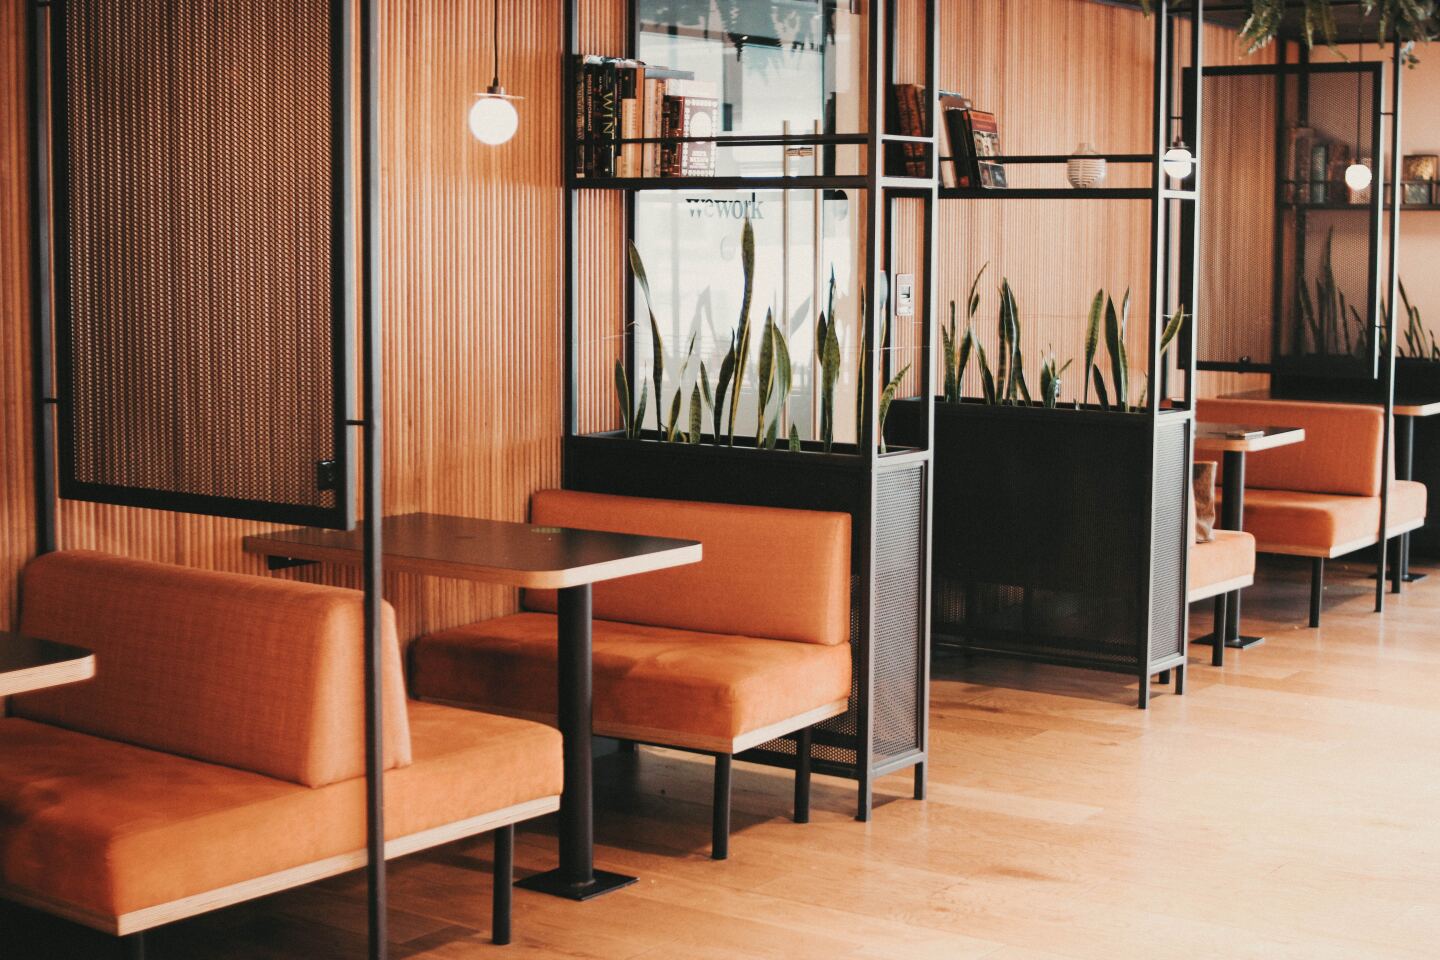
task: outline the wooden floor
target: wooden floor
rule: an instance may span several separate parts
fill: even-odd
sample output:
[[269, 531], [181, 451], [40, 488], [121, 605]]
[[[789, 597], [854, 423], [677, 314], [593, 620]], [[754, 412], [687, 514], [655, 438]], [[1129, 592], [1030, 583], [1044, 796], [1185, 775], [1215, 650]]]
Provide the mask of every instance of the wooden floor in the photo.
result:
[[[883, 780], [873, 822], [856, 823], [851, 785], [822, 777], [816, 784], [814, 822], [803, 827], [787, 821], [791, 781], [780, 771], [738, 765], [735, 778], [736, 829], [729, 863], [707, 860], [710, 764], [656, 750], [602, 761], [598, 865], [641, 874], [641, 883], [599, 901], [576, 905], [517, 890], [514, 945], [501, 949], [488, 944], [490, 840], [455, 844], [393, 865], [391, 928], [394, 958], [600, 958], [986, 960], [1435, 958], [1440, 949], [1440, 577], [1411, 587], [1378, 618], [1362, 568], [1331, 570], [1323, 629], [1305, 629], [1304, 567], [1264, 565], [1260, 586], [1247, 594], [1246, 631], [1267, 633], [1267, 644], [1231, 655], [1222, 673], [1208, 666], [1209, 648], [1194, 647], [1187, 695], [1158, 692], [1148, 713], [1134, 709], [1135, 684], [1113, 676], [995, 661], [935, 665], [930, 800], [911, 801], [909, 775]], [[364, 957], [363, 882], [351, 875], [157, 931], [150, 955], [165, 960]], [[114, 943], [13, 908], [0, 913], [0, 955], [8, 959], [116, 957]], [[555, 842], [548, 821], [519, 837], [516, 870], [528, 873], [554, 864]]]

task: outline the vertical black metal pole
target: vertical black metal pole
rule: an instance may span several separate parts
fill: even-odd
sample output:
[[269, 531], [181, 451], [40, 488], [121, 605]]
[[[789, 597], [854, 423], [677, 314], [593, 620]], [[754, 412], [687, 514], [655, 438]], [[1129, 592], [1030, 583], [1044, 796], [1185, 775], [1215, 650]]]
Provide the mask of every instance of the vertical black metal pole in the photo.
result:
[[573, 436], [578, 431], [578, 319], [576, 302], [578, 285], [578, 239], [576, 227], [577, 191], [575, 185], [578, 146], [575, 135], [577, 73], [574, 59], [577, 54], [579, 42], [577, 0], [566, 0], [563, 4], [562, 28], [564, 45], [563, 86], [561, 93], [562, 167], [566, 187], [562, 197], [564, 240], [563, 310], [564, 321], [563, 342], [562, 425], [563, 437]]
[[51, 346], [53, 306], [52, 299], [49, 127], [45, 95], [49, 79], [49, 49], [46, 38], [41, 36], [40, 9], [35, 3], [25, 2], [25, 35], [27, 58], [26, 101], [29, 148], [30, 250], [33, 417], [33, 441], [37, 552], [46, 553], [56, 550], [58, 542], [55, 460], [55, 412]]
[[360, 229], [361, 266], [360, 335], [363, 350], [362, 395], [364, 492], [363, 496], [366, 744], [367, 864], [369, 955], [372, 960], [384, 960], [387, 954], [387, 906], [384, 837], [384, 779], [382, 694], [383, 682], [382, 632], [383, 596], [382, 487], [383, 449], [382, 313], [380, 304], [379, 141], [379, 27], [375, 0], [360, 0], [358, 42], [361, 204]]
[[1401, 86], [1404, 61], [1402, 44], [1397, 40], [1393, 46], [1391, 81], [1388, 177], [1378, 178], [1374, 189], [1382, 191], [1387, 180], [1391, 191], [1390, 200], [1389, 244], [1385, 303], [1389, 306], [1380, 320], [1385, 324], [1387, 349], [1382, 360], [1382, 385], [1385, 397], [1381, 467], [1381, 504], [1375, 602], [1375, 612], [1383, 612], [1386, 584], [1387, 536], [1389, 524], [1389, 500], [1392, 487], [1389, 467], [1393, 437], [1393, 425], [1396, 340], [1395, 318], [1398, 295], [1398, 258], [1400, 238], [1401, 194]]
[[564, 786], [561, 803], [559, 831], [560, 875], [563, 882], [580, 891], [594, 883], [593, 859], [592, 706], [590, 630], [592, 614], [591, 587], [587, 584], [558, 590], [558, 722], [564, 741]]

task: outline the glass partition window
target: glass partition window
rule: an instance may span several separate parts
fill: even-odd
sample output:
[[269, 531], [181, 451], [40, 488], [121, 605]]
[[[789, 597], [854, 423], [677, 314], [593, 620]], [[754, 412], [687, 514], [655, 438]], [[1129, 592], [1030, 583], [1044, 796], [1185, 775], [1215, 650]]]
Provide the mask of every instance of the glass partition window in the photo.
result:
[[[787, 396], [770, 401], [767, 423], [778, 418], [777, 445], [784, 446], [792, 425], [801, 440], [821, 439], [821, 375], [816, 346], [820, 313], [828, 313], [830, 277], [835, 276], [834, 311], [840, 357], [834, 404], [834, 442], [854, 443], [860, 343], [858, 269], [864, 212], [860, 192], [794, 190], [745, 192], [647, 193], [635, 198], [635, 246], [643, 261], [664, 357], [663, 394], [657, 398], [650, 383], [645, 429], [667, 426], [678, 390], [684, 430], [695, 386], [701, 382], [701, 366], [712, 389], [718, 385], [721, 368], [738, 334], [744, 293], [742, 239], [747, 219], [755, 233], [755, 264], [750, 312], [750, 350], [739, 386], [739, 406], [733, 429], [738, 441], [759, 434], [760, 363], [767, 315], [773, 315], [791, 362], [791, 383]], [[653, 379], [654, 338], [649, 328], [644, 291], [635, 285], [635, 380], [642, 386]], [[709, 438], [714, 423], [707, 407], [703, 430]], [[723, 432], [728, 435], [730, 420], [726, 399]]]

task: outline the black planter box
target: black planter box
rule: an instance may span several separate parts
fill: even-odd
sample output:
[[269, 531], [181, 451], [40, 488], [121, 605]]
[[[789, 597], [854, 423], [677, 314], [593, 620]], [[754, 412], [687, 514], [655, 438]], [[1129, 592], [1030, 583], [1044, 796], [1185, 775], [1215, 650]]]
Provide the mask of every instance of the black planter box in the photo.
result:
[[[1183, 412], [1162, 412], [1152, 433], [1149, 416], [1094, 410], [936, 403], [934, 426], [935, 495], [932, 630], [935, 642], [975, 652], [997, 653], [1051, 663], [1125, 672], [1142, 678], [1142, 706], [1150, 675], [1184, 663], [1186, 638], [1185, 576], [1190, 416]], [[917, 401], [899, 401], [891, 409], [889, 428], [896, 441], [912, 440], [923, 427], [923, 406]]]
[[[669, 443], [608, 433], [564, 438], [563, 483], [565, 489], [643, 497], [843, 512], [852, 517], [851, 637], [853, 674], [850, 710], [815, 727], [812, 750], [814, 770], [859, 781], [861, 813], [868, 818], [871, 782], [878, 776], [923, 763], [926, 756], [929, 665], [927, 547], [930, 459], [927, 452], [900, 448], [878, 459], [873, 471], [851, 446], [827, 455], [810, 443], [805, 451], [759, 450], [736, 439], [737, 447]], [[787, 736], [740, 755], [744, 759], [793, 767], [796, 739]]]

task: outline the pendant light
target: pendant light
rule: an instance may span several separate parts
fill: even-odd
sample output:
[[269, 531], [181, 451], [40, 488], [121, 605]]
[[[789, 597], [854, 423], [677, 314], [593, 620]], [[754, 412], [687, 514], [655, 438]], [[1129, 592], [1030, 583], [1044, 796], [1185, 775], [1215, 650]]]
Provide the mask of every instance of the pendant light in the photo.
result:
[[499, 33], [498, 0], [492, 0], [492, 37], [494, 72], [491, 84], [484, 93], [477, 94], [477, 100], [468, 113], [468, 125], [473, 135], [482, 142], [489, 145], [500, 145], [510, 140], [518, 128], [518, 114], [512, 102], [521, 98], [507, 94], [499, 79]]
[[1184, 180], [1190, 176], [1194, 160], [1191, 152], [1181, 139], [1177, 138], [1163, 156], [1162, 161], [1163, 170], [1169, 177], [1179, 180]]
[[[1344, 177], [1347, 186], [1357, 193], [1367, 190], [1372, 185], [1373, 173], [1370, 167], [1361, 161], [1362, 118], [1363, 74], [1357, 71], [1356, 131], [1354, 162], [1347, 167]], [[1361, 44], [1359, 57], [1363, 63], [1363, 44]]]

